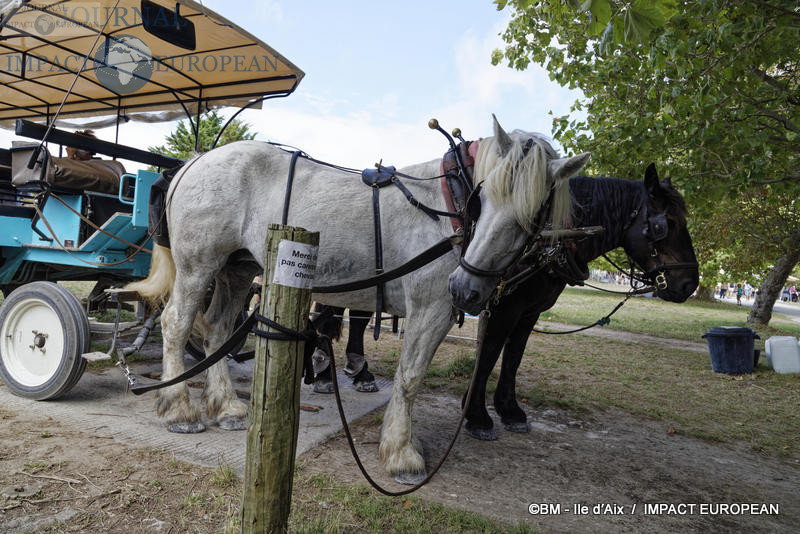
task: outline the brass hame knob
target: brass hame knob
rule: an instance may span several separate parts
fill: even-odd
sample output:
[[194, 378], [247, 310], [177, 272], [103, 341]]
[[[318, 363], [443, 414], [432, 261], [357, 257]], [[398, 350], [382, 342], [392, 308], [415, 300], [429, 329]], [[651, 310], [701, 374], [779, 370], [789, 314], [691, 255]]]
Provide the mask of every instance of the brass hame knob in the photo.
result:
[[457, 127], [452, 130], [452, 136], [455, 137], [460, 138], [462, 133], [460, 129], [460, 128]]
[[433, 118], [429, 120], [428, 125], [430, 129], [438, 129], [439, 127], [439, 123], [437, 119], [435, 118]]

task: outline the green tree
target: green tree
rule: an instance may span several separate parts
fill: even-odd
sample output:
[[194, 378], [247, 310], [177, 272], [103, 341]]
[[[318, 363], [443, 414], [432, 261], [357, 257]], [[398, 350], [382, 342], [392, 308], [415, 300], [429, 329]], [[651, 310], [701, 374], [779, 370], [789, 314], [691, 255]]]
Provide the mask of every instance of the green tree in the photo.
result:
[[[212, 145], [225, 123], [225, 118], [219, 114], [215, 109], [200, 117], [199, 142], [197, 150], [195, 152], [195, 120], [180, 121], [174, 131], [168, 135], [164, 145], [149, 147], [149, 151], [185, 160], [190, 158], [196, 152], [205, 152], [211, 149]], [[227, 127], [223, 133], [217, 147], [238, 140], [252, 140], [256, 136], [256, 132], [250, 132], [250, 125], [235, 118]]]
[[[669, 174], [687, 197], [696, 227], [715, 224], [723, 207], [730, 207], [731, 199], [757, 197], [763, 190], [770, 201], [749, 213], [751, 225], [780, 202], [772, 199], [797, 197], [800, 189], [800, 155], [797, 148], [800, 131], [800, 12], [797, 1], [773, 0], [630, 0], [495, 0], [499, 9], [510, 8], [513, 16], [503, 37], [509, 46], [493, 55], [494, 64], [504, 60], [522, 70], [532, 61], [546, 66], [553, 81], [582, 91], [586, 98], [576, 101], [571, 111], [585, 111], [585, 119], [563, 116], [554, 118], [553, 134], [569, 151], [591, 150], [593, 171], [638, 178], [646, 164], [654, 160], [663, 176]], [[765, 279], [750, 322], [767, 323], [769, 314], [756, 313], [770, 306], [798, 259], [781, 244], [793, 239], [795, 251], [800, 226], [788, 227], [766, 247], [772, 254], [765, 259], [774, 268]], [[705, 285], [712, 283], [722, 258], [749, 256], [732, 241], [717, 248], [700, 239], [695, 241]]]

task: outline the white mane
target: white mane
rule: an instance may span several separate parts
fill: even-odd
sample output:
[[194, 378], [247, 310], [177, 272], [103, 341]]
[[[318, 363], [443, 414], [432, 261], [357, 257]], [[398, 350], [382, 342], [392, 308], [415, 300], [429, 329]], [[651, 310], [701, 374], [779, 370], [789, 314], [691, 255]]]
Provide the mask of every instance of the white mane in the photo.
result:
[[[558, 154], [545, 137], [539, 134], [514, 130], [510, 135], [513, 141], [506, 155], [502, 156], [496, 136], [481, 140], [475, 162], [475, 172], [476, 180], [483, 180], [487, 196], [495, 206], [510, 205], [516, 220], [526, 231], [531, 232], [536, 216], [548, 198], [550, 189], [555, 189], [552, 205], [552, 221], [554, 229], [563, 228], [570, 218], [570, 200], [568, 180], [562, 180], [554, 185], [548, 177], [548, 160], [558, 158]], [[528, 139], [533, 139], [533, 144], [525, 155], [524, 146]]]

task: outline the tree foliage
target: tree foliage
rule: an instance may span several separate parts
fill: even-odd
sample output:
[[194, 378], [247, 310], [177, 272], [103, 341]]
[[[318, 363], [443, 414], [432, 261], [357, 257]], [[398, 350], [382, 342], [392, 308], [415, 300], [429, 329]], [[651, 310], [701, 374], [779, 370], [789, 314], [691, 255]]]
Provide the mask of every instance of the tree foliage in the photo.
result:
[[750, 263], [750, 274], [761, 273], [786, 249], [787, 240], [799, 230], [796, 198], [800, 189], [800, 6], [797, 1], [775, 0], [584, 0], [495, 0], [498, 9], [508, 8], [513, 16], [503, 36], [508, 46], [492, 55], [495, 64], [505, 60], [510, 66], [524, 70], [532, 61], [546, 66], [552, 79], [565, 86], [580, 89], [586, 97], [574, 103], [570, 115], [554, 117], [553, 134], [568, 151], [592, 151], [592, 171], [636, 178], [650, 161], [656, 161], [663, 176], [670, 175], [674, 184], [684, 192], [693, 211], [693, 233], [704, 279], [711, 282], [721, 266], [744, 275]]
[[[195, 120], [180, 121], [174, 131], [168, 135], [164, 145], [149, 147], [149, 151], [185, 160], [190, 158], [196, 152], [205, 152], [211, 149], [214, 142], [225, 123], [225, 118], [218, 114], [217, 110], [213, 110], [200, 117], [199, 142], [197, 150], [195, 152]], [[228, 126], [223, 133], [217, 147], [238, 140], [251, 140], [256, 136], [256, 132], [250, 132], [250, 125], [235, 118]]]

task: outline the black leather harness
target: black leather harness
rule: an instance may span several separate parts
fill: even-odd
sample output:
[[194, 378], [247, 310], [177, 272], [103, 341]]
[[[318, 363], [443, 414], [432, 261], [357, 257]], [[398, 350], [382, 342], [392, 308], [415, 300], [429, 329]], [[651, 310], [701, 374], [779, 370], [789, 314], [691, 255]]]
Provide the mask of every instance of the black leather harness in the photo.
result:
[[[380, 189], [390, 185], [396, 186], [403, 194], [410, 204], [422, 211], [434, 221], [439, 221], [439, 215], [453, 217], [459, 214], [452, 212], [446, 212], [433, 209], [419, 202], [398, 178], [396, 168], [392, 166], [382, 166], [379, 162], [374, 169], [366, 169], [361, 173], [362, 182], [372, 188], [372, 199], [374, 231], [375, 265], [375, 276], [379, 277], [384, 273], [383, 264], [383, 251], [380, 206]], [[384, 282], [380, 281], [375, 284], [376, 288], [376, 307], [373, 337], [378, 340], [381, 328], [381, 323], [383, 319]]]

